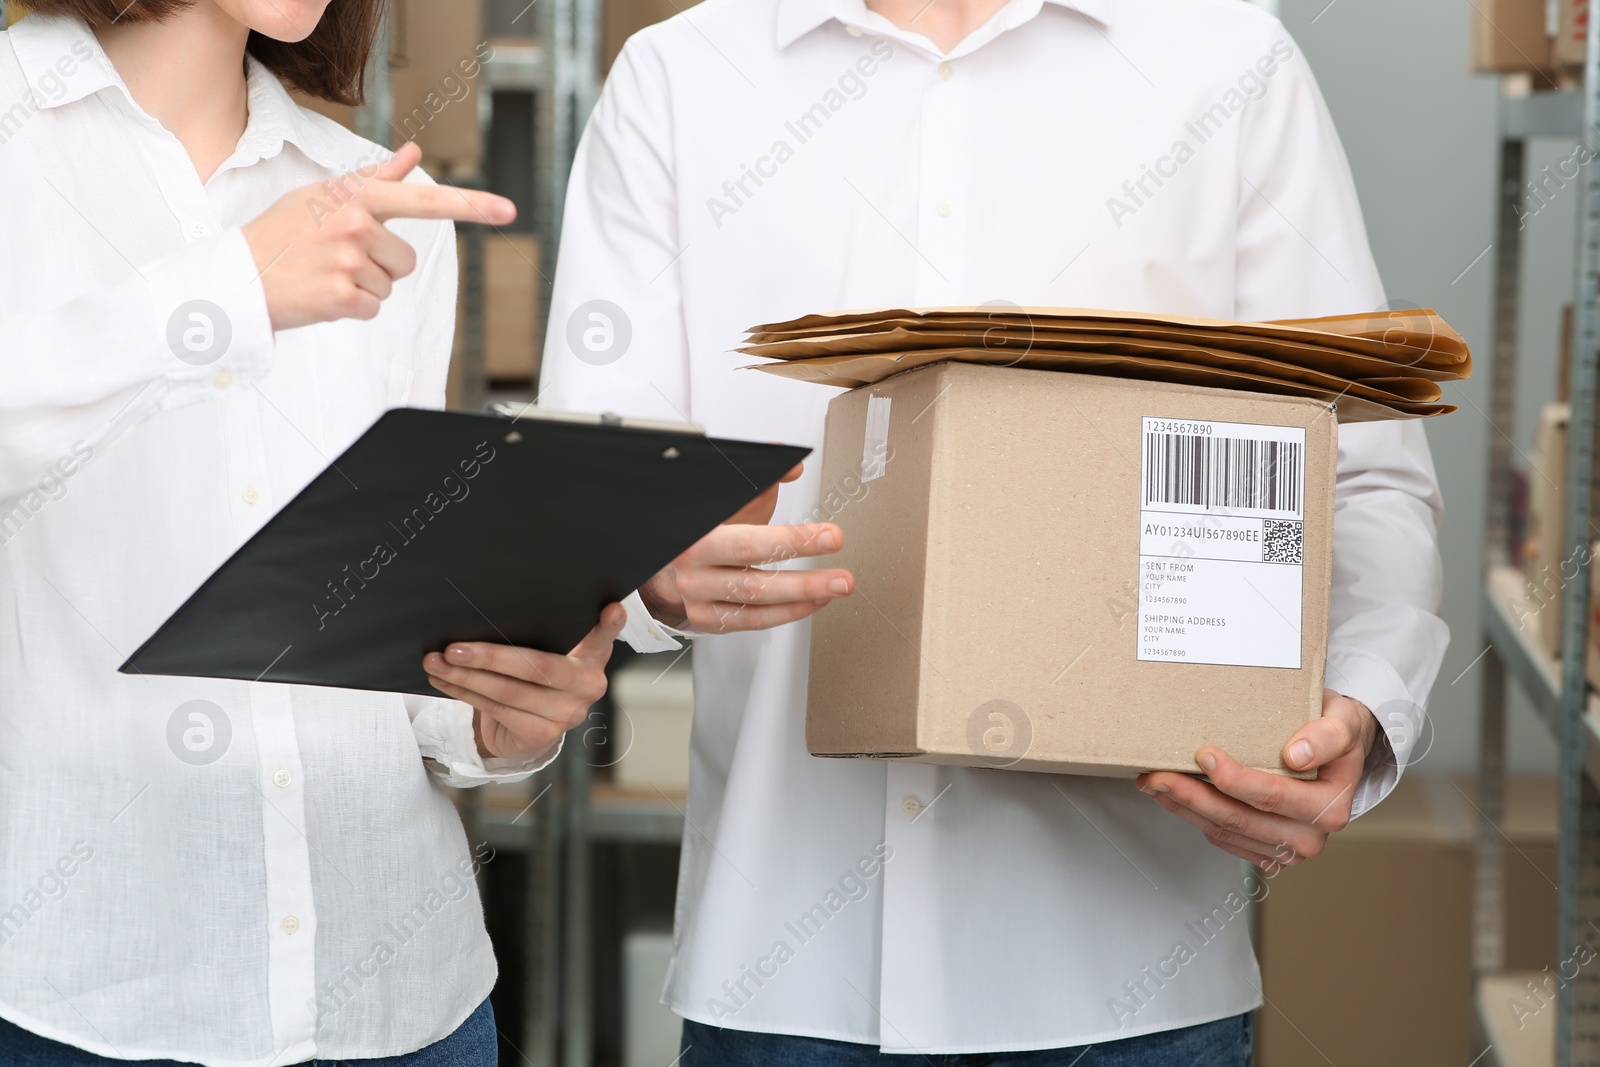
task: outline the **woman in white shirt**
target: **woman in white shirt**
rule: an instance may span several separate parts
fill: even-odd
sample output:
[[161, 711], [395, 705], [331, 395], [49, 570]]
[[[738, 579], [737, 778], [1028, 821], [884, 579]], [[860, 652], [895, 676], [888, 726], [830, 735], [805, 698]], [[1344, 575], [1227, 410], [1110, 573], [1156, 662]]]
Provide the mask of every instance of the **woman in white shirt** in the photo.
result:
[[0, 1062], [57, 1065], [160, 1060], [249, 1067], [332, 1059], [451, 1065], [495, 1063], [495, 1032], [486, 997], [497, 974], [472, 876], [493, 851], [469, 845], [443, 785], [520, 780], [544, 765], [604, 686], [603, 667], [625, 614], [617, 605], [568, 657], [482, 644], [454, 645], [423, 663], [445, 699], [215, 680], [118, 675], [116, 668], [186, 595], [388, 406], [442, 404], [453, 325], [457, 265], [451, 219], [506, 224], [515, 210], [501, 197], [437, 187], [418, 171], [415, 146], [389, 154], [292, 102], [281, 81], [334, 101], [356, 102], [380, 9], [372, 1], [305, 0], [31, 0], [33, 13], [0, 36], [0, 379], [0, 1007]]

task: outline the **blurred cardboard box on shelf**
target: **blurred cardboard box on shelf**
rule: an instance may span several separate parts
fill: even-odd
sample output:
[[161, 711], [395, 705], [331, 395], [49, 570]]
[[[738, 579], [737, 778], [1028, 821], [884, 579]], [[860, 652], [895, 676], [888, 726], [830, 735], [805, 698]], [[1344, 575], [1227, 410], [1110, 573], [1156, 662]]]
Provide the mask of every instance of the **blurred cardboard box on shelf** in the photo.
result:
[[1554, 72], [1573, 73], [1583, 69], [1586, 59], [1589, 0], [1471, 0], [1471, 69], [1476, 73], [1526, 73], [1547, 76], [1536, 84], [1549, 86], [1548, 76]]
[[628, 37], [646, 27], [665, 20], [693, 6], [693, 2], [675, 2], [671, 0], [608, 0], [602, 6], [602, 73], [608, 72]]
[[538, 268], [540, 249], [538, 239], [530, 234], [500, 233], [490, 231], [485, 234], [486, 331], [485, 340], [485, 374], [491, 380], [531, 381], [537, 373], [541, 347], [537, 332], [543, 287]]
[[[1266, 1003], [1258, 1014], [1256, 1067], [1325, 1067], [1329, 1062], [1377, 1067], [1458, 1067], [1471, 1062], [1473, 853], [1477, 823], [1475, 786], [1469, 781], [1426, 776], [1408, 771], [1390, 798], [1331, 838], [1323, 855], [1265, 879], [1259, 906], [1258, 944]], [[1554, 958], [1556, 812], [1554, 780], [1545, 778], [1512, 779], [1508, 782], [1504, 858], [1506, 877], [1506, 964], [1512, 970], [1539, 971]]]
[[1547, 73], [1553, 66], [1552, 45], [1545, 0], [1471, 0], [1471, 70], [1475, 73]]
[[[391, 10], [389, 64], [391, 124], [387, 139], [393, 148], [414, 139], [423, 151], [422, 168], [437, 178], [478, 175], [482, 169], [482, 135], [477, 106], [485, 62], [492, 53], [492, 46], [484, 39], [478, 4], [451, 5], [419, 0], [396, 0]], [[356, 128], [356, 109], [295, 93], [296, 101], [352, 130]]]
[[1590, 0], [1554, 0], [1557, 13], [1556, 23], [1554, 27], [1553, 59], [1555, 66], [1568, 71], [1581, 70], [1586, 63], [1588, 22], [1590, 15]]
[[846, 543], [836, 562], [856, 574], [858, 592], [815, 616], [812, 633], [806, 743], [813, 754], [1119, 776], [1160, 768], [1195, 772], [1194, 753], [1203, 744], [1219, 744], [1247, 765], [1286, 774], [1279, 752], [1295, 730], [1320, 714], [1328, 613], [1336, 426], [1326, 401], [1093, 375], [945, 363], [919, 368], [835, 397], [828, 411], [819, 518], [841, 524]]
[[[529, 383], [537, 376], [541, 347], [538, 329], [543, 288], [538, 269], [540, 246], [536, 236], [498, 231], [484, 231], [484, 378], [491, 382]], [[459, 300], [452, 377], [453, 396], [462, 386], [467, 319], [464, 303]], [[462, 266], [461, 292], [466, 292], [466, 238], [459, 237], [458, 252]]]
[[1524, 547], [1525, 573], [1528, 585], [1527, 596], [1537, 643], [1551, 655], [1560, 655], [1563, 587], [1573, 574], [1563, 574], [1563, 559], [1567, 442], [1571, 406], [1563, 402], [1544, 405], [1535, 433], [1535, 449], [1529, 458], [1528, 529]]
[[681, 795], [688, 792], [690, 736], [694, 711], [692, 672], [686, 665], [664, 668], [656, 661], [665, 657], [651, 657], [622, 668], [613, 674], [610, 690], [615, 718], [613, 732], [620, 751], [614, 754], [614, 784], [620, 789]]
[[415, 139], [423, 153], [423, 167], [436, 176], [476, 175], [482, 171], [482, 135], [477, 106], [483, 81], [483, 64], [493, 52], [483, 33], [480, 3], [441, 3], [436, 0], [396, 0], [391, 11], [391, 53], [392, 143], [396, 145]]

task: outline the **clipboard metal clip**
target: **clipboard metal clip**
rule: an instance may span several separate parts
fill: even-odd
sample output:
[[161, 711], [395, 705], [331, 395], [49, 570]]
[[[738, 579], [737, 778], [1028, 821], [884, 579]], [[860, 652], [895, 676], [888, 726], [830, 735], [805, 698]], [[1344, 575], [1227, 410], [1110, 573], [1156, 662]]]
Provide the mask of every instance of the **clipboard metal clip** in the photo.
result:
[[611, 411], [597, 414], [561, 411], [537, 407], [531, 403], [500, 402], [488, 403], [485, 410], [489, 413], [510, 420], [535, 419], [557, 422], [618, 427], [660, 432], [687, 433], [705, 436], [704, 426], [684, 421], [623, 417]]

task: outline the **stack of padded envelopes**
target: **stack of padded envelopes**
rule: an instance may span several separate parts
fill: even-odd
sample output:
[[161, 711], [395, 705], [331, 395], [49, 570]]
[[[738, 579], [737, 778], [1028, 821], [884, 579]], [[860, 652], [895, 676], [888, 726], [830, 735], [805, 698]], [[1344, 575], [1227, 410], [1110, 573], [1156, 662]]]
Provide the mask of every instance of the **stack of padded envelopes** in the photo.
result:
[[817, 314], [753, 328], [741, 353], [775, 360], [754, 369], [825, 385], [854, 389], [933, 362], [952, 361], [1102, 375], [1315, 398], [1332, 402], [1342, 423], [1431, 416], [1456, 410], [1441, 401], [1440, 382], [1466, 379], [1471, 373], [1471, 356], [1462, 337], [1430, 309], [1414, 309], [1274, 322], [1245, 322], [1086, 309], [995, 306], [873, 310]]

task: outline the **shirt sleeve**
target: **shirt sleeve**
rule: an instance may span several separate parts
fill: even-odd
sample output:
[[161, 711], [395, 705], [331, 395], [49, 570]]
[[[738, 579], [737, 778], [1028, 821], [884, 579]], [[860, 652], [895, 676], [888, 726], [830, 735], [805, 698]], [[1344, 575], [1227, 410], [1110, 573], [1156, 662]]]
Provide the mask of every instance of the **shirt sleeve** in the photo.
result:
[[411, 379], [406, 402], [411, 406], [441, 410], [446, 405], [447, 389], [455, 337], [459, 275], [457, 241], [453, 223], [445, 221], [436, 224], [433, 242], [419, 254], [417, 343], [412, 352]]
[[[540, 405], [560, 409], [692, 422], [688, 350], [678, 260], [677, 196], [671, 151], [669, 87], [646, 35], [630, 39], [614, 66], [579, 143], [568, 190], [541, 374]], [[621, 638], [640, 653], [681, 648], [672, 635], [691, 636], [654, 621], [636, 593], [625, 601], [629, 619]]]
[[478, 752], [474, 729], [475, 710], [468, 704], [455, 700], [406, 694], [404, 701], [425, 766], [442, 784], [458, 788], [469, 788], [491, 783], [512, 783], [523, 780], [554, 762], [562, 750], [564, 734], [550, 749], [532, 759], [523, 761], [490, 757], [486, 759]]
[[214, 395], [213, 379], [224, 371], [245, 385], [261, 379], [270, 367], [275, 343], [258, 269], [241, 229], [233, 229], [181, 248], [139, 268], [119, 284], [86, 293], [54, 309], [0, 309], [0, 455], [0, 503], [25, 494], [66, 455], [108, 443], [156, 411], [194, 403]]
[[[1393, 789], [1422, 732], [1425, 705], [1448, 643], [1448, 630], [1439, 613], [1443, 577], [1437, 542], [1442, 505], [1425, 429], [1419, 421], [1392, 421], [1339, 426], [1332, 580], [1326, 686], [1367, 706], [1375, 716], [1382, 733], [1355, 792], [1353, 814], [1367, 811]], [[1379, 311], [1386, 300], [1368, 242], [1351, 172], [1330, 115], [1302, 54], [1284, 29], [1274, 21], [1259, 54], [1275, 58], [1278, 68], [1261, 97], [1250, 102], [1240, 134], [1235, 315], [1243, 321]]]

